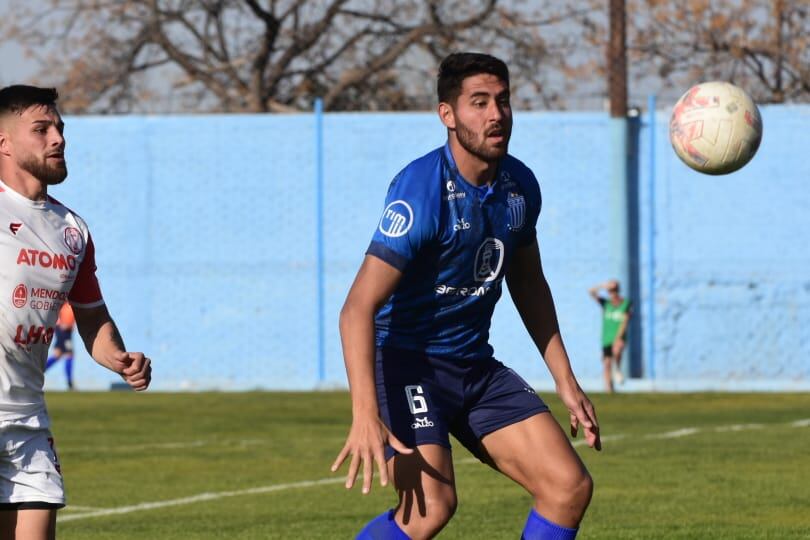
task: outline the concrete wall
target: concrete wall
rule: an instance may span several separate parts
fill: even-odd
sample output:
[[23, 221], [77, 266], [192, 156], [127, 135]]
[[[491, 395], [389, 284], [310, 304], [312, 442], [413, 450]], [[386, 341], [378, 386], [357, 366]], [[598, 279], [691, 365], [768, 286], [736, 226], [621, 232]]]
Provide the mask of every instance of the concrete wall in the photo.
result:
[[[703, 176], [683, 166], [671, 150], [667, 137], [667, 114], [657, 114], [654, 174], [650, 174], [649, 133], [641, 133], [641, 203], [642, 223], [647, 224], [654, 210], [654, 296], [655, 344], [652, 361], [658, 386], [676, 388], [769, 388], [794, 389], [810, 387], [810, 217], [810, 190], [806, 187], [810, 174], [809, 146], [806, 137], [810, 123], [810, 106], [767, 106], [762, 108], [765, 135], [757, 155], [744, 169], [724, 177]], [[643, 272], [650, 272], [649, 226], [642, 233]], [[655, 201], [650, 200], [650, 177], [654, 179]]]
[[[145, 350], [154, 358], [155, 389], [305, 389], [346, 385], [337, 327], [337, 315], [379, 218], [388, 182], [404, 164], [444, 143], [444, 131], [433, 113], [410, 114], [327, 114], [324, 118], [324, 213], [317, 216], [315, 118], [310, 115], [147, 117], [71, 117], [67, 119], [69, 179], [50, 192], [88, 220], [95, 241], [102, 291], [130, 349]], [[764, 107], [765, 136], [759, 154], [744, 170], [725, 177], [700, 176], [679, 163], [666, 138], [667, 113], [661, 110], [654, 119], [655, 147], [650, 147], [650, 119], [639, 125], [637, 162], [633, 165], [638, 221], [634, 233], [638, 254], [637, 342], [645, 343], [639, 332], [653, 331], [655, 347], [638, 350], [636, 373], [644, 377], [628, 387], [673, 389], [810, 388], [810, 228], [808, 224], [810, 162], [804, 137], [810, 124], [810, 107]], [[545, 269], [553, 291], [564, 336], [575, 371], [587, 388], [600, 389], [599, 309], [588, 297], [586, 288], [607, 278], [615, 255], [609, 252], [609, 128], [606, 114], [517, 112], [510, 151], [535, 170], [545, 201], [537, 230]], [[491, 335], [497, 356], [539, 387], [551, 387], [550, 379], [506, 294], [497, 309]], [[319, 218], [324, 228], [324, 339], [323, 378], [319, 374], [317, 242]], [[105, 388], [116, 379], [81, 352], [75, 369], [78, 388]], [[48, 376], [47, 388], [63, 388], [63, 376], [56, 367]]]

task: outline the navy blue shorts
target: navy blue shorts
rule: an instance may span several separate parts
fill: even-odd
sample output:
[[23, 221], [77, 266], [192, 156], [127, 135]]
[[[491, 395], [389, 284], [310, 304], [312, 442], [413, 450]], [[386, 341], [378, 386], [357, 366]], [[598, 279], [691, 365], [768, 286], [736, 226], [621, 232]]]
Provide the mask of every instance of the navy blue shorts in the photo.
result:
[[[386, 348], [376, 350], [376, 385], [381, 417], [392, 432], [402, 443], [411, 448], [424, 444], [437, 444], [451, 449], [449, 434], [454, 435], [468, 450], [481, 460], [480, 441], [482, 437], [499, 429], [548, 410], [544, 402], [520, 376], [494, 358], [473, 360], [442, 359], [428, 356], [418, 352]], [[387, 445], [386, 460], [397, 453]]]
[[72, 330], [63, 329], [58, 326], [56, 326], [54, 330], [54, 347], [58, 348], [64, 352], [72, 352], [73, 349], [72, 344]]

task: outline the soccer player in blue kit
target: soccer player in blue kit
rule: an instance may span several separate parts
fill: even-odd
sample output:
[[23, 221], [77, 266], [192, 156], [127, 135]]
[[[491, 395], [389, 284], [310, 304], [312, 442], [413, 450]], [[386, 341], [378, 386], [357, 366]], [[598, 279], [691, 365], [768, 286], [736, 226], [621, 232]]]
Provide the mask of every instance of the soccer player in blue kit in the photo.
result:
[[539, 396], [514, 372], [495, 359], [488, 338], [491, 319], [504, 279], [522, 320], [553, 376], [558, 394], [569, 411], [572, 436], [582, 427], [588, 445], [600, 450], [601, 442], [594, 407], [574, 377], [560, 334], [553, 299], [542, 270], [535, 228], [541, 205], [540, 189], [532, 171], [507, 153], [512, 124], [508, 67], [496, 57], [474, 53], [455, 53], [443, 59], [438, 76], [438, 114], [448, 133], [447, 144], [410, 163], [391, 181], [382, 217], [340, 314], [340, 329], [352, 403], [352, 422], [347, 441], [331, 468], [335, 471], [350, 458], [346, 487], [351, 489], [362, 469], [362, 493], [370, 492], [375, 462], [383, 486], [392, 478], [400, 503], [368, 523], [357, 539], [431, 539], [448, 523], [458, 505], [449, 437], [450, 432], [479, 459], [527, 489], [534, 501], [522, 534], [523, 539], [573, 539], [592, 495], [593, 483], [583, 463]]

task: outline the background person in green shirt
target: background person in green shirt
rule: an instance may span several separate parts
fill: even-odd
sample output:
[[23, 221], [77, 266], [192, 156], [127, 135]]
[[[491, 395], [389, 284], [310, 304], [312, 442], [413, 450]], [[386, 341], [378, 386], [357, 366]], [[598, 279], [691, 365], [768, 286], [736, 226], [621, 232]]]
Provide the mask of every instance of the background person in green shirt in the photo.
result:
[[[618, 280], [611, 280], [603, 284], [597, 285], [589, 289], [589, 294], [599, 303], [603, 310], [602, 319], [602, 356], [604, 381], [608, 392], [614, 392], [614, 381], [620, 385], [623, 381], [623, 377], [620, 367], [621, 358], [626, 342], [626, 333], [632, 312], [630, 300], [621, 296]], [[609, 295], [605, 297], [599, 294], [602, 289]]]

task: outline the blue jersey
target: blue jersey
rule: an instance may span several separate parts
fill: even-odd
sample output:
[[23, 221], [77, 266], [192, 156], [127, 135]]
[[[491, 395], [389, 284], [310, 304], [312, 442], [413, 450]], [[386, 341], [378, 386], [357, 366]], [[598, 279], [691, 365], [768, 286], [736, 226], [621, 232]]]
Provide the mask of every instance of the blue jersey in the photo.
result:
[[502, 282], [516, 248], [532, 243], [536, 236], [535, 228], [541, 205], [539, 185], [531, 170], [518, 160], [508, 155], [501, 159], [494, 181], [490, 186], [477, 187], [467, 182], [457, 170], [450, 148], [446, 145], [410, 163], [391, 182], [382, 216], [367, 252], [400, 270], [403, 276], [394, 293], [376, 317], [376, 346], [418, 351], [437, 357], [472, 359], [492, 357], [493, 350], [488, 341], [492, 313], [502, 291]]

